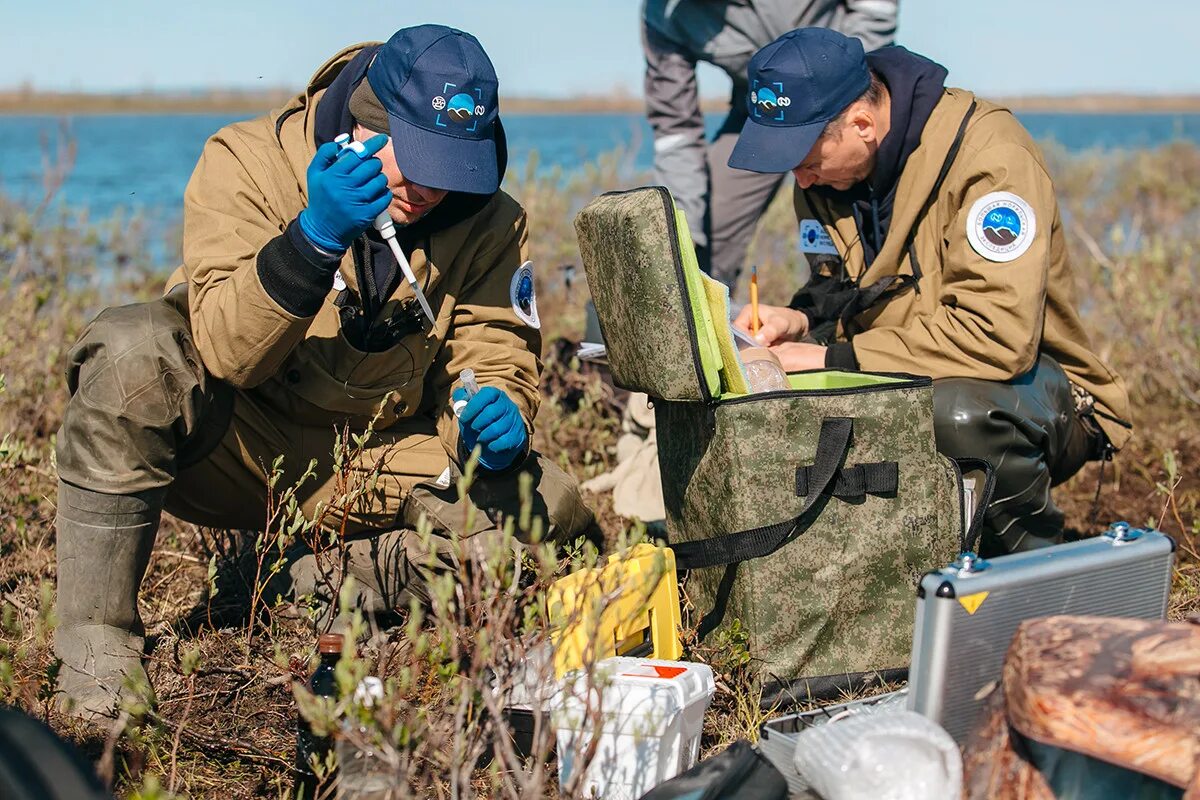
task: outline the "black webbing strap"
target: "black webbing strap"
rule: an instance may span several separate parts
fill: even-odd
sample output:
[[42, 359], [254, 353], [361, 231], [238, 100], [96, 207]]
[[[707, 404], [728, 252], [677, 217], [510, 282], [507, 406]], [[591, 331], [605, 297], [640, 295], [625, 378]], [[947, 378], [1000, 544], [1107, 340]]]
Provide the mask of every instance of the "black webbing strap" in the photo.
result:
[[[860, 498], [867, 494], [880, 495], [894, 494], [898, 489], [898, 463], [894, 461], [861, 464], [843, 467], [838, 471], [833, 485], [828, 493], [839, 499]], [[796, 469], [796, 495], [802, 497], [808, 496], [813, 466], [803, 466]]]
[[913, 246], [920, 221], [936, 201], [939, 192], [959, 152], [967, 127], [977, 108], [977, 101], [972, 101], [961, 121], [934, 183], [908, 233], [903, 250], [909, 254], [912, 275], [899, 275], [886, 276], [875, 283], [861, 289], [859, 296], [846, 306], [840, 319], [844, 328], [848, 329], [853, 318], [869, 309], [884, 298], [897, 294], [911, 285], [916, 288], [921, 277], [921, 271]]
[[995, 489], [995, 470], [991, 463], [985, 459], [971, 458], [954, 458], [961, 473], [977, 470], [983, 472], [985, 477], [984, 485], [977, 494], [975, 507], [973, 515], [962, 534], [961, 545], [961, 552], [975, 552], [982, 532], [982, 528], [987, 508], [990, 504]]
[[853, 318], [874, 306], [882, 299], [899, 293], [911, 285], [915, 286], [917, 280], [913, 275], [887, 275], [868, 286], [856, 290], [853, 298], [842, 310], [840, 317], [843, 326], [847, 326]]
[[808, 481], [811, 489], [799, 514], [789, 520], [762, 527], [701, 540], [679, 543], [670, 545], [675, 555], [677, 570], [688, 570], [729, 564], [761, 557], [769, 554], [804, 532], [807, 527], [804, 517], [828, 491], [848, 451], [854, 421], [849, 418], [827, 418], [822, 421], [815, 458]]
[[910, 254], [910, 266], [918, 281], [920, 268], [916, 261], [913, 245], [920, 221], [937, 200], [937, 196], [959, 152], [967, 127], [977, 108], [977, 102], [973, 100], [961, 120], [955, 136], [947, 152], [935, 181], [910, 229], [903, 250]]

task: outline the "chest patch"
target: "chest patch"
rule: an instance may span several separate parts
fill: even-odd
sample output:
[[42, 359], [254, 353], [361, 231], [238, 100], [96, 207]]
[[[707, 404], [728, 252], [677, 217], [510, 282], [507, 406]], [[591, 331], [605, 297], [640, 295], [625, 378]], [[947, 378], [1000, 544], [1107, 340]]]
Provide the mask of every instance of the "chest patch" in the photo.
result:
[[1036, 218], [1032, 208], [1021, 197], [1009, 192], [992, 192], [978, 199], [972, 206], [966, 220], [966, 230], [968, 242], [979, 255], [993, 262], [1010, 262], [1024, 254], [1033, 243], [1036, 233]]
[[835, 245], [829, 234], [821, 223], [814, 219], [805, 219], [800, 221], [799, 236], [799, 248], [802, 253], [811, 254], [818, 254], [839, 255]]
[[534, 329], [540, 329], [540, 321], [537, 310], [532, 261], [526, 261], [515, 272], [510, 283], [510, 299], [513, 311], [521, 320]]

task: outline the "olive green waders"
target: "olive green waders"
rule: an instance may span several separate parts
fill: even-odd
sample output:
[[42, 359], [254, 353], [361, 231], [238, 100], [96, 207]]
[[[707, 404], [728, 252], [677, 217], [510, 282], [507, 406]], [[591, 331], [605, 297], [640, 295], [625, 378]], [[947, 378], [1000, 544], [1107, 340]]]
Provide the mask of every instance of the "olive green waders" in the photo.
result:
[[[315, 477], [302, 484], [295, 499], [308, 519], [337, 493], [335, 422], [305, 425], [265, 405], [252, 390], [237, 390], [208, 375], [194, 347], [179, 292], [160, 300], [104, 310], [84, 332], [69, 354], [69, 399], [57, 444], [60, 496], [57, 524], [59, 572], [55, 651], [62, 660], [61, 686], [79, 714], [110, 714], [127, 677], [143, 680], [141, 624], [136, 593], [149, 561], [161, 511], [209, 527], [261, 530], [266, 525], [269, 471], [275, 458], [284, 456], [277, 491], [294, 484], [315, 459]], [[595, 526], [572, 478], [535, 452], [517, 469], [478, 476], [467, 503], [458, 501], [454, 471], [431, 418], [414, 417], [372, 434], [347, 469], [358, 477], [379, 473], [369, 489], [345, 515], [327, 515], [324, 523], [347, 537], [340, 564], [363, 586], [362, 600], [375, 610], [406, 608], [410, 597], [428, 598], [423, 586], [429, 569], [453, 568], [451, 539], [498, 534], [499, 519], [519, 512], [519, 472], [533, 476], [533, 513], [547, 521], [547, 538], [563, 540]], [[294, 594], [316, 594], [336, 603], [335, 584], [311, 555], [296, 560], [288, 570]], [[420, 537], [414, 532], [422, 516], [432, 523], [433, 537]], [[363, 430], [366, 421], [350, 420], [352, 429]]]
[[996, 382], [967, 378], [944, 379], [934, 382], [934, 419], [938, 451], [955, 458], [972, 457], [987, 460], [995, 469], [995, 492], [986, 509], [979, 554], [990, 557], [1050, 546], [1064, 541], [1064, 514], [1055, 503], [1050, 489], [1074, 475], [1089, 460], [1109, 460], [1113, 452], [1109, 441], [1092, 416], [1088, 397], [1070, 383], [1062, 368], [1050, 356], [1042, 355], [1028, 373], [1012, 381]]

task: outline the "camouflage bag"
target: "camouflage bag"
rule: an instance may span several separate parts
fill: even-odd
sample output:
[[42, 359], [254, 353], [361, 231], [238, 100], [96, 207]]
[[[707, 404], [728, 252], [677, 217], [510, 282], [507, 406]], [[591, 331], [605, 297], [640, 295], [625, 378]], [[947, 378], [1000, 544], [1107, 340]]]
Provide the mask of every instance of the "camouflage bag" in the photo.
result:
[[[575, 219], [580, 248], [616, 385], [648, 394], [654, 403], [667, 528], [680, 570], [688, 570], [685, 586], [702, 617], [699, 633], [706, 637], [739, 621], [759, 676], [779, 688], [799, 678], [826, 676], [836, 685], [863, 674], [908, 666], [914, 617], [914, 588], [924, 571], [944, 566], [972, 542], [964, 524], [960, 466], [935, 450], [931, 379], [914, 375], [815, 371], [790, 374], [788, 390], [746, 394], [739, 358], [728, 344], [727, 291], [699, 272], [685, 223], [666, 190], [656, 187], [606, 194], [592, 201]], [[818, 679], [795, 687], [817, 694]], [[977, 531], [983, 513], [977, 513], [970, 528]], [[707, 302], [723, 291], [722, 304]]]

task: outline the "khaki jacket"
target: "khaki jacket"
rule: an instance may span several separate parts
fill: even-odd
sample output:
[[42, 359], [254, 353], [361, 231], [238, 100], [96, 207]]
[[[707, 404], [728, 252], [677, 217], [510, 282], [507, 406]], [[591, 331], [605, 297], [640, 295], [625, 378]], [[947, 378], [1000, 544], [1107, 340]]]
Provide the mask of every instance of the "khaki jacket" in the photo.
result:
[[[839, 327], [839, 340], [850, 339], [862, 370], [907, 372], [939, 378], [968, 377], [997, 381], [1011, 380], [1032, 368], [1040, 352], [1048, 354], [1061, 365], [1071, 381], [1095, 396], [1098, 420], [1115, 447], [1121, 448], [1130, 437], [1128, 396], [1123, 380], [1094, 353], [1076, 310], [1074, 282], [1053, 185], [1038, 147], [1010, 112], [960, 89], [948, 89], [928, 120], [919, 147], [910, 155], [899, 181], [891, 220], [884, 245], [868, 271], [851, 207], [796, 187], [794, 203], [798, 220], [820, 220], [845, 264], [847, 274], [864, 288], [889, 275], [918, 275], [916, 286], [897, 291], [852, 319], [851, 332]], [[1030, 248], [1014, 260], [1000, 263], [981, 256], [967, 240], [968, 215], [976, 200], [992, 192], [1009, 192], [1023, 199], [1036, 215], [1036, 230]], [[946, 177], [932, 198], [938, 178], [972, 101], [977, 104]], [[811, 253], [807, 256], [814, 275], [830, 272], [830, 256]], [[905, 245], [911, 239], [917, 270]]]
[[[284, 310], [264, 289], [256, 268], [259, 251], [294, 220], [307, 203], [306, 170], [315, 152], [314, 122], [317, 102], [337, 74], [366, 44], [341, 51], [318, 70], [304, 94], [267, 115], [220, 129], [207, 143], [185, 193], [183, 264], [168, 282], [168, 288], [186, 281], [193, 339], [207, 369], [214, 376], [247, 391], [293, 421], [322, 426], [347, 423], [361, 429], [382, 406], [376, 429], [385, 429], [405, 417], [428, 417], [431, 432], [435, 425], [449, 454], [456, 458], [458, 427], [450, 408], [450, 393], [461, 369], [472, 367], [480, 384], [497, 386], [516, 402], [528, 426], [538, 410], [541, 335], [513, 312], [509, 282], [526, 257], [526, 214], [519, 204], [502, 190], [476, 215], [434, 234], [411, 253], [410, 263], [438, 319], [431, 332], [410, 334], [388, 350], [367, 354], [352, 347], [341, 333], [333, 285], [317, 314], [301, 319]], [[403, 279], [377, 317], [385, 319], [413, 292]], [[340, 265], [341, 278], [350, 289], [359, 292], [354, 259], [349, 251]]]

